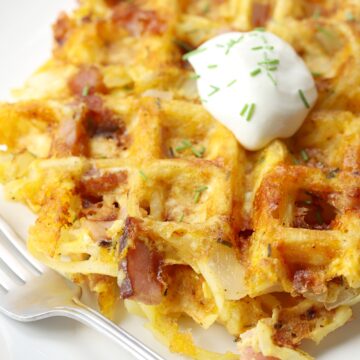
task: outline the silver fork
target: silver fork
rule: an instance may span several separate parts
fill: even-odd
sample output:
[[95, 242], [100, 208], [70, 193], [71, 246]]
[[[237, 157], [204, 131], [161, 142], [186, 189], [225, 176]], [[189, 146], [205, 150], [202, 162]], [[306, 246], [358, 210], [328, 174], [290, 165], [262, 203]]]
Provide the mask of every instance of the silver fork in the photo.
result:
[[127, 332], [91, 308], [81, 303], [80, 299], [81, 293], [81, 288], [71, 283], [60, 275], [37, 262], [28, 252], [23, 242], [4, 220], [0, 216], [0, 312], [13, 319], [23, 322], [30, 322], [52, 317], [63, 316], [77, 320], [102, 333], [118, 343], [139, 360], [163, 360], [163, 358], [140, 342]]

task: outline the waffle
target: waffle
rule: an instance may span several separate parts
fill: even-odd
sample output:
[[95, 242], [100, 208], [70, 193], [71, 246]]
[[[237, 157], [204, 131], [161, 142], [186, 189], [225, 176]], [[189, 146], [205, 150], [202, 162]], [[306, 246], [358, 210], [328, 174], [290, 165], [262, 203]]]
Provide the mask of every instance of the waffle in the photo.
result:
[[[0, 179], [9, 198], [26, 204], [39, 217], [29, 233], [28, 248], [39, 260], [76, 282], [90, 288], [97, 296], [100, 310], [112, 319], [120, 298], [129, 312], [146, 317], [154, 334], [173, 351], [197, 359], [236, 359], [240, 354], [217, 354], [197, 347], [190, 332], [182, 330], [180, 319], [184, 314], [206, 329], [219, 322], [236, 341], [242, 358], [267, 357], [279, 359], [312, 359], [298, 348], [304, 339], [319, 341], [352, 318], [351, 307], [360, 300], [360, 269], [358, 251], [360, 151], [359, 127], [360, 81], [360, 8], [356, 1], [264, 0], [169, 1], [155, 0], [126, 2], [111, 0], [83, 0], [73, 14], [61, 14], [55, 23], [53, 56], [19, 89], [15, 90], [16, 103], [0, 104], [0, 144], [6, 145], [6, 151], [0, 151]], [[316, 106], [296, 135], [286, 140], [276, 140], [260, 152], [247, 152], [237, 142], [233, 134], [211, 117], [202, 106], [196, 88], [195, 74], [182, 56], [215, 35], [228, 31], [247, 31], [261, 26], [288, 41], [303, 58], [314, 75], [320, 96]]]

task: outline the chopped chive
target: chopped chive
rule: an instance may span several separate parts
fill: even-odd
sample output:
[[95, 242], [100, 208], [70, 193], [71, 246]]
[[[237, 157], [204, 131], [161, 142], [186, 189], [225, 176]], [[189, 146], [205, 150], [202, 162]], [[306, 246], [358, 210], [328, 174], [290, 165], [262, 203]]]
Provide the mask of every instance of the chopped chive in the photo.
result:
[[315, 217], [316, 215], [316, 219], [319, 225], [322, 225], [324, 222], [322, 215], [320, 211], [321, 210], [316, 210]]
[[281, 62], [277, 59], [272, 59], [274, 60], [268, 60], [258, 63], [260, 65], [279, 65], [280, 63]]
[[322, 73], [318, 72], [312, 72], [313, 77], [319, 77], [323, 75]]
[[313, 16], [311, 16], [315, 19], [318, 19], [322, 14], [320, 9], [318, 7], [313, 14]]
[[212, 65], [208, 65], [209, 70], [210, 69], [213, 69], [218, 67], [218, 65], [214, 64], [210, 64]]
[[196, 203], [198, 203], [200, 199], [202, 193], [208, 189], [208, 187], [206, 186], [202, 186], [195, 190], [195, 194], [194, 201]]
[[213, 85], [210, 85], [210, 87], [214, 90], [208, 94], [209, 97], [215, 94], [220, 91], [220, 88]]
[[254, 31], [263, 32], [265, 32], [265, 28], [263, 27], [257, 27], [259, 28], [255, 28]]
[[293, 155], [291, 155], [292, 160], [295, 165], [301, 164], [300, 163], [300, 161]]
[[267, 75], [271, 81], [272, 81], [275, 86], [277, 86], [277, 82], [276, 81], [273, 77], [268, 71], [267, 74]]
[[250, 105], [246, 104], [245, 105], [242, 110], [240, 114], [242, 116], [244, 116], [247, 111], [247, 110], [249, 106]]
[[271, 244], [268, 244], [267, 247], [267, 257], [271, 257], [272, 253], [272, 249]]
[[184, 213], [183, 213], [180, 218], [179, 221], [180, 222], [182, 222], [184, 218], [185, 214], [184, 216]]
[[204, 13], [202, 14], [207, 14], [210, 10], [210, 5], [211, 4], [207, 3], [206, 4], [204, 7], [202, 12]]
[[275, 67], [270, 67], [266, 70], [271, 71], [277, 71], [278, 69], [278, 67], [274, 66]]
[[261, 73], [261, 68], [260, 70], [259, 68], [255, 70], [250, 73], [251, 76], [254, 77]]
[[201, 146], [199, 150], [198, 150], [193, 147], [192, 146], [192, 150], [191, 148], [193, 154], [198, 158], [200, 158], [204, 155], [206, 148], [203, 146]]
[[348, 11], [345, 13], [345, 17], [346, 21], [352, 22], [356, 20], [355, 16], [354, 15], [351, 11]]
[[309, 109], [310, 107], [310, 105], [307, 99], [306, 98], [304, 93], [303, 90], [299, 89], [298, 91], [299, 95], [305, 106], [305, 107]]
[[254, 47], [250, 50], [256, 51], [261, 50], [265, 47], [261, 46], [256, 46], [258, 47]]
[[252, 103], [249, 110], [246, 120], [248, 121], [252, 121], [251, 120], [254, 114], [256, 107], [257, 106], [253, 103]]
[[139, 173], [142, 178], [146, 181], [148, 180], [148, 178], [145, 173], [141, 170], [139, 170]]
[[223, 239], [222, 238], [218, 238], [217, 241], [219, 244], [232, 248], [233, 246], [231, 242]]
[[235, 79], [233, 80], [229, 83], [228, 82], [227, 87], [230, 87], [236, 83], [238, 81]]
[[200, 78], [200, 75], [196, 74], [193, 74], [189, 76], [189, 79], [196, 80]]
[[169, 147], [169, 154], [170, 158], [174, 158], [175, 156], [175, 155], [174, 151], [172, 147]]
[[177, 152], [181, 152], [189, 148], [191, 148], [192, 145], [190, 141], [188, 140], [182, 140], [182, 145], [176, 147], [175, 150]]
[[261, 35], [261, 38], [266, 45], [268, 42], [264, 35]]
[[320, 26], [318, 26], [317, 29], [318, 32], [320, 32], [328, 37], [332, 38], [333, 37], [333, 33], [332, 33], [327, 29]]
[[85, 85], [82, 89], [82, 96], [85, 97], [89, 95], [90, 88], [89, 85]]
[[304, 162], [308, 162], [310, 159], [310, 158], [306, 150], [304, 149], [303, 148], [300, 152], [300, 154]]
[[223, 48], [226, 47], [222, 44], [217, 44], [216, 47], [221, 48]]
[[187, 60], [191, 57], [203, 52], [207, 50], [207, 48], [200, 48], [196, 49], [187, 53], [188, 54], [183, 55], [182, 59], [186, 61]]
[[190, 45], [186, 43], [181, 40], [177, 39], [174, 39], [173, 42], [179, 47], [183, 50], [187, 52], [187, 53], [192, 51], [193, 49]]
[[227, 47], [227, 51], [226, 49], [225, 55], [228, 55], [232, 47], [233, 47], [237, 44], [242, 40], [243, 40], [244, 36], [242, 36], [236, 40], [232, 39], [228, 42]]

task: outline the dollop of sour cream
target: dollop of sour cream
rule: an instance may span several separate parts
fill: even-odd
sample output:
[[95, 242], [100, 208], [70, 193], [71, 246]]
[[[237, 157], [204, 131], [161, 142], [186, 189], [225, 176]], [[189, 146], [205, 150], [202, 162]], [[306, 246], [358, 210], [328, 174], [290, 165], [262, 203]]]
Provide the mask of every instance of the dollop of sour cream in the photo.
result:
[[248, 150], [259, 150], [275, 139], [291, 137], [300, 127], [316, 101], [318, 95], [313, 77], [306, 65], [289, 44], [272, 33], [259, 30], [245, 33], [233, 32], [223, 34], [213, 38], [203, 44], [197, 49], [184, 56], [191, 64], [195, 70], [197, 79], [197, 85], [203, 106], [219, 121], [232, 131], [240, 143]]

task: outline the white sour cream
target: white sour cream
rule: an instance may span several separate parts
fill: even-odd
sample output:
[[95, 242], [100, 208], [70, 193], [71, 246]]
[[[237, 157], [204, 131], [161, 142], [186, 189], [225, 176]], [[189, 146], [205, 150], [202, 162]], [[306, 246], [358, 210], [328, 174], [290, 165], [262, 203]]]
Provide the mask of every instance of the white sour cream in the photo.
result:
[[204, 43], [197, 49], [185, 56], [194, 68], [198, 78], [197, 85], [203, 106], [219, 121], [232, 131], [240, 143], [248, 150], [259, 150], [276, 138], [285, 138], [290, 137], [300, 128], [311, 108], [317, 100], [317, 92], [313, 77], [305, 64], [290, 45], [272, 33], [261, 31], [253, 31], [247, 33], [233, 32], [220, 35]]

